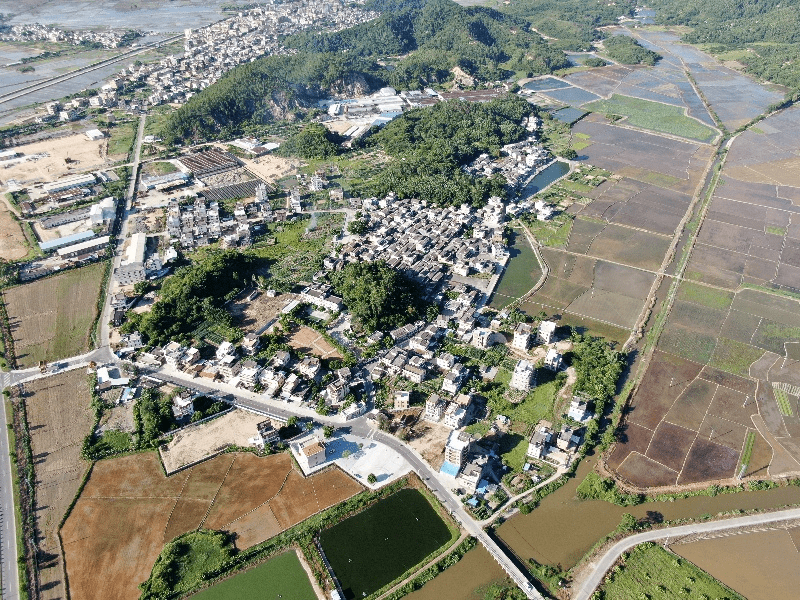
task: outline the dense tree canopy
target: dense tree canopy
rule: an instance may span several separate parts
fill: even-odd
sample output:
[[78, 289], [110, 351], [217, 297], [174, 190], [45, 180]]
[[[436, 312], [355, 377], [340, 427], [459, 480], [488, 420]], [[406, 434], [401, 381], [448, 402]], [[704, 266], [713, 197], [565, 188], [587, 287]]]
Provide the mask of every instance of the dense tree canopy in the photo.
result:
[[348, 309], [356, 321], [368, 332], [393, 329], [421, 318], [424, 313], [424, 308], [417, 285], [395, 269], [391, 268], [383, 260], [374, 262], [350, 263], [341, 271], [331, 275], [331, 280], [335, 290], [343, 299]]
[[178, 269], [172, 277], [165, 281], [150, 312], [130, 316], [132, 321], [131, 328], [136, 328], [148, 338], [151, 343], [161, 344], [191, 332], [202, 322], [229, 326], [231, 322], [230, 314], [223, 307], [227, 295], [242, 288], [252, 273], [255, 258], [232, 250], [220, 252], [212, 251], [198, 258], [194, 264]]
[[602, 403], [612, 398], [616, 392], [617, 383], [625, 365], [624, 356], [621, 352], [614, 350], [603, 338], [592, 338], [579, 335], [573, 335], [573, 358], [572, 363], [576, 371], [576, 381], [573, 390], [578, 393], [582, 393]]
[[492, 195], [504, 196], [504, 179], [500, 176], [490, 179], [476, 179], [464, 173], [460, 167], [484, 152], [497, 155], [503, 145], [518, 141], [528, 134], [520, 124], [522, 118], [535, 112], [533, 106], [517, 95], [509, 95], [484, 104], [453, 101], [441, 103], [431, 108], [412, 110], [388, 124], [384, 129], [367, 139], [365, 143], [378, 146], [395, 159], [371, 181], [370, 193], [381, 196], [393, 190], [400, 198], [415, 197], [431, 201], [442, 206], [466, 203], [480, 207]]
[[311, 123], [298, 133], [292, 136], [281, 145], [279, 153], [284, 156], [294, 156], [306, 159], [321, 159], [328, 158], [337, 154], [339, 150], [338, 145], [338, 136], [319, 123]]
[[621, 35], [608, 38], [603, 42], [606, 52], [611, 59], [622, 64], [643, 64], [653, 66], [661, 56], [657, 53], [643, 47], [634, 39], [625, 35]]

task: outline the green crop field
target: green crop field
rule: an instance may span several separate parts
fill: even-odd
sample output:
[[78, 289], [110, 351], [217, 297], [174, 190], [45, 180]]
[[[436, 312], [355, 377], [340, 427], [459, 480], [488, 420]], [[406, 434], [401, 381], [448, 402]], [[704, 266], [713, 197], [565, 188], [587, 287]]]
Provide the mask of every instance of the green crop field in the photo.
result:
[[788, 394], [783, 390], [775, 388], [773, 391], [776, 400], [780, 411], [782, 415], [787, 416], [793, 416], [793, 413]]
[[745, 440], [742, 453], [740, 459], [739, 466], [737, 470], [737, 474], [745, 470], [749, 464], [752, 454], [753, 447], [755, 440], [755, 432], [748, 431]]
[[316, 596], [307, 576], [295, 552], [291, 551], [277, 556], [254, 568], [239, 574], [199, 593], [195, 596], [196, 600], [231, 600], [263, 598], [285, 598], [295, 600], [316, 600]]
[[749, 377], [749, 367], [764, 354], [764, 350], [726, 338], [720, 337], [713, 355], [709, 364], [714, 367], [727, 372], [744, 377]]
[[621, 566], [614, 567], [606, 579], [602, 588], [602, 597], [606, 600], [670, 600], [676, 598], [745, 600], [742, 596], [728, 588], [688, 561], [673, 554], [653, 543], [645, 543], [633, 549], [628, 555]]
[[111, 128], [110, 133], [110, 137], [108, 143], [108, 155], [128, 154], [132, 149], [138, 125], [136, 121], [118, 123]]
[[714, 130], [685, 115], [682, 108], [657, 102], [614, 94], [609, 100], [598, 100], [584, 106], [585, 109], [599, 113], [620, 115], [626, 117], [624, 123], [641, 128], [678, 136], [703, 142], [711, 142], [717, 134]]
[[725, 291], [699, 284], [684, 281], [679, 288], [678, 295], [680, 299], [713, 309], [724, 310], [728, 309], [731, 305], [733, 300], [733, 293]]
[[320, 543], [348, 600], [371, 594], [391, 582], [435, 552], [454, 540], [458, 534], [451, 531], [426, 498], [418, 490], [404, 489], [383, 500], [366, 510], [324, 531], [320, 536]]

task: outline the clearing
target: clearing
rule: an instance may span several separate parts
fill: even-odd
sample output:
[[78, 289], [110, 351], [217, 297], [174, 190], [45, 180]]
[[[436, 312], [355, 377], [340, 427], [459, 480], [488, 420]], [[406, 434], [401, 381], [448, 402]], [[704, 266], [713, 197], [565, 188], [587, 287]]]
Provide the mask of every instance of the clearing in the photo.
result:
[[8, 289], [4, 294], [18, 365], [21, 368], [36, 366], [40, 360], [50, 361], [82, 354], [89, 349], [91, 327], [97, 313], [97, 304], [105, 263], [97, 263], [92, 265]]
[[10, 261], [21, 259], [28, 255], [29, 248], [29, 244], [20, 224], [15, 218], [4, 202], [0, 202], [0, 258]]
[[51, 182], [61, 177], [100, 168], [105, 164], [103, 149], [106, 139], [91, 141], [83, 134], [77, 134], [64, 137], [53, 138], [40, 142], [13, 148], [24, 155], [49, 154], [36, 160], [31, 160], [17, 163], [9, 166], [3, 170], [3, 180], [15, 179], [20, 186], [27, 187], [35, 183]]
[[196, 426], [179, 431], [167, 445], [160, 448], [160, 455], [167, 474], [171, 474], [186, 465], [195, 463], [231, 445], [244, 447], [248, 446], [248, 439], [256, 435], [256, 425], [263, 421], [266, 417], [242, 410], [234, 410], [218, 418]]

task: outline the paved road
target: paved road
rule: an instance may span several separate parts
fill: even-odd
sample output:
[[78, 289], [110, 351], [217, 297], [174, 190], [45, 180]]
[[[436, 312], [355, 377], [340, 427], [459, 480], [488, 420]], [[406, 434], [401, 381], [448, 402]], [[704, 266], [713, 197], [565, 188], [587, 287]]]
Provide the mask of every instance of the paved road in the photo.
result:
[[664, 540], [668, 542], [670, 538], [676, 538], [699, 533], [722, 531], [742, 527], [761, 525], [796, 519], [800, 519], [800, 509], [796, 508], [776, 512], [753, 515], [723, 520], [685, 525], [651, 531], [631, 536], [622, 540], [610, 548], [602, 557], [592, 573], [583, 583], [574, 600], [588, 600], [597, 587], [601, 584], [606, 573], [615, 563], [621, 554], [642, 543], [650, 541]]
[[19, 596], [19, 588], [17, 564], [17, 546], [14, 513], [12, 471], [9, 449], [8, 430], [5, 425], [6, 421], [5, 402], [0, 402], [0, 419], [3, 431], [0, 435], [0, 573], [2, 577], [2, 588], [0, 596], [4, 600], [17, 600]]

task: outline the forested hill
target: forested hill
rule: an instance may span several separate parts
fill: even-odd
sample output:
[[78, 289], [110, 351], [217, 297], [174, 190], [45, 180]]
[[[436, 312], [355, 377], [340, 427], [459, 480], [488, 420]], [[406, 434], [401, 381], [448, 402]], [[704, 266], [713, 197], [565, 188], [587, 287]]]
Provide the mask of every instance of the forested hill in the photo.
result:
[[800, 0], [650, 0], [647, 5], [657, 10], [656, 20], [662, 24], [690, 26], [692, 30], [683, 37], [688, 43], [711, 44], [714, 54], [735, 53], [735, 58], [747, 66], [748, 71], [761, 78], [793, 88], [795, 95], [800, 88]]
[[[244, 133], [251, 127], [287, 117], [299, 109], [311, 106], [317, 99], [333, 93], [366, 93], [385, 85], [413, 89], [452, 78], [451, 69], [456, 66], [479, 82], [506, 78], [515, 74], [528, 75], [547, 73], [570, 66], [562, 50], [548, 44], [531, 29], [529, 19], [480, 7], [464, 8], [449, 0], [369, 0], [366, 7], [381, 11], [383, 15], [372, 21], [335, 34], [307, 33], [286, 38], [285, 45], [300, 50], [297, 55], [265, 57], [232, 70], [215, 84], [198, 94], [169, 118], [162, 131], [162, 136], [167, 143], [201, 141], [213, 136], [230, 137]], [[377, 63], [379, 58], [404, 55], [387, 69]], [[530, 7], [537, 5], [535, 0], [524, 4]]]

